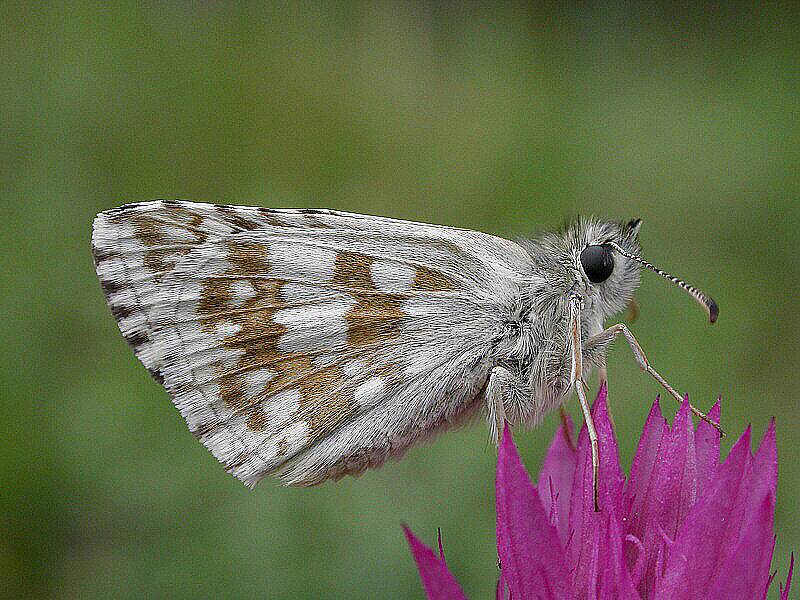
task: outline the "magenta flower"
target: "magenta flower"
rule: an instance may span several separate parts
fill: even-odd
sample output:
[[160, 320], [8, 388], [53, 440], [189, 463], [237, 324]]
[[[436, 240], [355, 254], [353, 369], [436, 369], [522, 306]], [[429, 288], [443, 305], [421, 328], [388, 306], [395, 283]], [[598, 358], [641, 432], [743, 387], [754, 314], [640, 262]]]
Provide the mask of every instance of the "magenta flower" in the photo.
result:
[[[497, 597], [519, 599], [636, 599], [765, 598], [774, 577], [769, 571], [774, 547], [773, 523], [777, 478], [777, 456], [774, 419], [754, 456], [750, 450], [750, 428], [746, 430], [720, 465], [718, 432], [703, 421], [694, 429], [687, 400], [669, 428], [656, 400], [648, 417], [627, 481], [622, 471], [603, 387], [592, 410], [600, 442], [600, 513], [593, 510], [590, 448], [585, 430], [580, 433], [576, 450], [567, 441], [572, 432], [560, 429], [551, 443], [535, 488], [521, 462], [507, 426], [499, 451], [496, 484], [498, 554], [501, 566]], [[407, 537], [430, 600], [465, 599], [465, 595], [448, 569], [440, 548], [439, 557], [406, 529]], [[780, 590], [781, 600], [788, 599], [793, 563], [792, 558], [786, 583]], [[709, 415], [718, 421], [720, 409], [718, 402]]]

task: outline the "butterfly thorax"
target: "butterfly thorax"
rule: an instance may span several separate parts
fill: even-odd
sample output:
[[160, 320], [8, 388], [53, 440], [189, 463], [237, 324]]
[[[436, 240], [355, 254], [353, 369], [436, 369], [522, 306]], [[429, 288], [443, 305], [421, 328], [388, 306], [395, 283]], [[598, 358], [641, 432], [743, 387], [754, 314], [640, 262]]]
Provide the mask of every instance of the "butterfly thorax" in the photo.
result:
[[[571, 366], [571, 343], [569, 339], [569, 300], [574, 296], [581, 301], [581, 339], [584, 343], [603, 329], [606, 320], [627, 305], [639, 283], [638, 268], [626, 263], [602, 286], [592, 285], [580, 268], [580, 253], [586, 246], [607, 239], [617, 240], [635, 251], [639, 248], [635, 234], [616, 224], [589, 220], [580, 220], [570, 224], [562, 233], [548, 233], [535, 240], [517, 240], [530, 256], [528, 268], [519, 274], [516, 297], [508, 308], [503, 338], [496, 343], [493, 363], [509, 370], [525, 388], [510, 394], [506, 410], [509, 421], [536, 425], [545, 414], [562, 403], [568, 395]], [[588, 377], [593, 367], [604, 364], [607, 346], [585, 357], [584, 378]]]

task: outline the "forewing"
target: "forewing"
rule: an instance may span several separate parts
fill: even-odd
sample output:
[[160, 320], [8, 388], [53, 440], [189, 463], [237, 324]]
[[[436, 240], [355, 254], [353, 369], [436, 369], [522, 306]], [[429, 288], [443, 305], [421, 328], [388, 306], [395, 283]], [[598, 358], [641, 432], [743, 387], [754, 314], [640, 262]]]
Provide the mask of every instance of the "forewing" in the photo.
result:
[[249, 485], [275, 470], [289, 483], [305, 485], [361, 470], [402, 452], [411, 442], [440, 425], [456, 421], [471, 408], [470, 402], [484, 382], [488, 345], [500, 326], [503, 300], [514, 294], [514, 273], [524, 266], [525, 253], [512, 242], [472, 231], [329, 211], [275, 210], [162, 201], [124, 207], [97, 216], [93, 239], [98, 274], [119, 327], [142, 361], [166, 387], [193, 432], [232, 473]]

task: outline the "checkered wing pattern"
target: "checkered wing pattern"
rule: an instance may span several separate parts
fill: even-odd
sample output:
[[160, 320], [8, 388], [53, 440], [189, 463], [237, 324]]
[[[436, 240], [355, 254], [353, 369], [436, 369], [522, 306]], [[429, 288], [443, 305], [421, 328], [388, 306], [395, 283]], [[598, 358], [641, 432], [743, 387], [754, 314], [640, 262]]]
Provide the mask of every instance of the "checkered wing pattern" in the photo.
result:
[[164, 385], [193, 433], [231, 473], [250, 486], [272, 472], [291, 485], [311, 485], [380, 464], [436, 430], [461, 421], [473, 413], [486, 378], [493, 340], [501, 334], [505, 300], [516, 295], [516, 273], [523, 272], [530, 259], [516, 243], [473, 231], [325, 210], [285, 210], [200, 204], [176, 201], [156, 201], [120, 207], [97, 215], [93, 231], [93, 250], [99, 279], [120, 330], [146, 368]]

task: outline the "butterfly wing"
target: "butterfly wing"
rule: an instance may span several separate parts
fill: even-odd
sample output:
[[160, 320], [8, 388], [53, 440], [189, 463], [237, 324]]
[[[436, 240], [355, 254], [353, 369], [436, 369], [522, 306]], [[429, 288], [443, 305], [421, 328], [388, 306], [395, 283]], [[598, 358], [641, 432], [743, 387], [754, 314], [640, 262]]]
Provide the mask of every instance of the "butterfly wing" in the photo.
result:
[[518, 293], [516, 277], [530, 267], [526, 252], [513, 242], [473, 231], [324, 210], [279, 210], [160, 201], [124, 206], [98, 215], [94, 225], [93, 246], [98, 275], [120, 329], [142, 362], [167, 389], [191, 430], [234, 475], [250, 486], [272, 471], [289, 484], [310, 485], [382, 463], [440, 426], [455, 423], [471, 413], [487, 375], [492, 341], [502, 334], [503, 320]]

